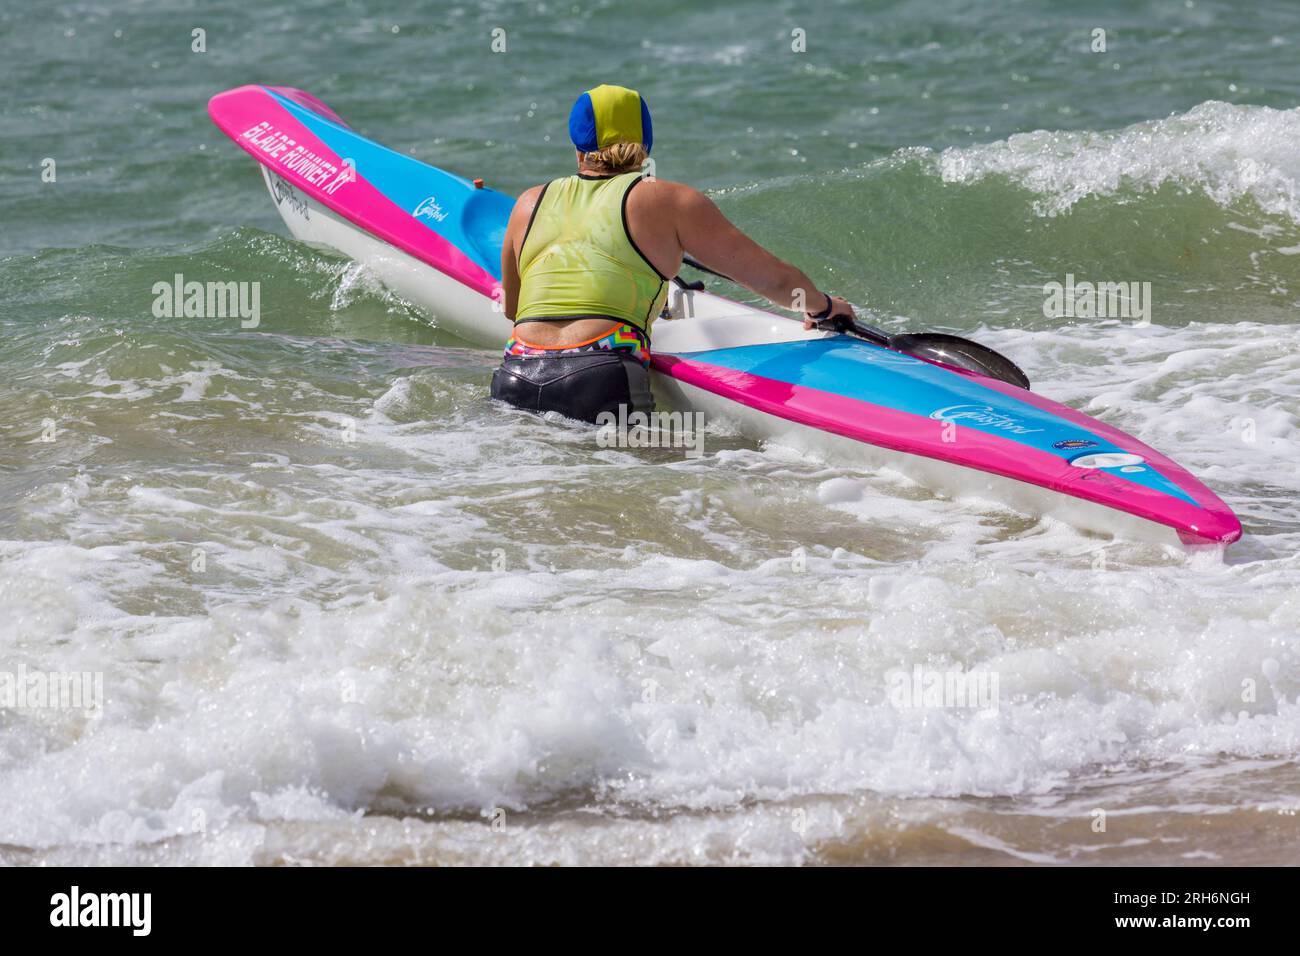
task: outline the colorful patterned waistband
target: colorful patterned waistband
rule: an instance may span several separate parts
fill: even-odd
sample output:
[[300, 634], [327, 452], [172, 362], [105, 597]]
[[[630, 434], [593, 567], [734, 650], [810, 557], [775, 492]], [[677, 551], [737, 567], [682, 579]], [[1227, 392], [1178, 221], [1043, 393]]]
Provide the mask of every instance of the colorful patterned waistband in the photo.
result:
[[635, 327], [626, 323], [621, 323], [595, 339], [569, 346], [535, 346], [522, 341], [514, 333], [507, 342], [504, 354], [508, 356], [536, 356], [569, 354], [602, 350], [616, 350], [626, 352], [647, 367], [650, 363], [650, 350], [644, 335]]

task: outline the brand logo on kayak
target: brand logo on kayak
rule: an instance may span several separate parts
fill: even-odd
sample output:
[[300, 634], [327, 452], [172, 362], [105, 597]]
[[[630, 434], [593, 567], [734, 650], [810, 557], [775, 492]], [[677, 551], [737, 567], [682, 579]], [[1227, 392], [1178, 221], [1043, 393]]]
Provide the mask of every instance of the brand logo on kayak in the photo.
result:
[[617, 414], [605, 410], [597, 416], [595, 423], [598, 427], [596, 435], [599, 447], [638, 448], [684, 448], [686, 458], [699, 458], [703, 455], [704, 417], [703, 412], [661, 411], [630, 411], [627, 405], [619, 404]]
[[1090, 440], [1076, 439], [1064, 440], [1053, 443], [1053, 448], [1060, 450], [1079, 449], [1083, 448], [1096, 447], [1098, 443]]
[[271, 173], [272, 183], [272, 194], [277, 206], [286, 202], [301, 216], [305, 219], [310, 218], [307, 204], [294, 187], [278, 175]]
[[291, 173], [305, 184], [319, 188], [327, 194], [333, 195], [345, 184], [355, 181], [357, 177], [355, 165], [345, 158], [340, 161], [341, 165], [297, 142], [294, 136], [264, 120], [242, 133], [238, 139], [245, 141], [249, 150], [257, 150], [263, 163]]
[[932, 412], [929, 417], [934, 420], [957, 423], [963, 422], [1017, 434], [1026, 434], [1043, 431], [1041, 428], [1029, 428], [1017, 418], [995, 411], [991, 406], [969, 404], [949, 406]]
[[448, 217], [448, 213], [442, 209], [435, 196], [429, 196], [418, 204], [413, 213], [414, 218], [429, 218], [439, 222], [443, 221]]

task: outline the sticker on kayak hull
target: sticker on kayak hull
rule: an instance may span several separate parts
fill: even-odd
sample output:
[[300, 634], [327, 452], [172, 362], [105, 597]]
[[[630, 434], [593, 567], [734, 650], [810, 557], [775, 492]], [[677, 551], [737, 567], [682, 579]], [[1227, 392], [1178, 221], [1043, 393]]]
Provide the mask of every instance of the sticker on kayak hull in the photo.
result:
[[294, 186], [275, 173], [269, 172], [272, 181], [271, 188], [272, 195], [277, 206], [287, 202], [294, 211], [304, 219], [310, 219], [308, 205]]
[[448, 214], [437, 201], [436, 196], [429, 196], [420, 202], [412, 214], [416, 218], [428, 217], [440, 223], [447, 219]]
[[1060, 450], [1067, 450], [1087, 448], [1097, 446], [1099, 442], [1083, 439], [1071, 439], [1058, 441], [1053, 443], [1053, 448]]
[[938, 409], [929, 414], [930, 419], [954, 423], [968, 422], [986, 429], [995, 429], [1018, 435], [1023, 435], [1043, 431], [1039, 428], [1030, 428], [1020, 419], [996, 410], [991, 405], [961, 404]]
[[1142, 465], [1146, 459], [1136, 454], [1117, 452], [1103, 452], [1090, 454], [1074, 458], [1069, 462], [1072, 466], [1084, 469], [1122, 468]]

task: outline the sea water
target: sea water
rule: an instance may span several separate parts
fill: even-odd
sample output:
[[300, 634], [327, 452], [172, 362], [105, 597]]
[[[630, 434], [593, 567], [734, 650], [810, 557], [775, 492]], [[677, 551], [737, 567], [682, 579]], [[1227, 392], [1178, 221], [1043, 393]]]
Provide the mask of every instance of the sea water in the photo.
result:
[[[223, 0], [195, 9], [180, 3], [0, 7], [0, 222], [0, 671], [23, 678], [24, 697], [0, 700], [0, 860], [11, 863], [1283, 863], [1300, 855], [1300, 114], [1299, 15], [1293, 6], [1139, 2], [1065, 13], [1046, 0], [1005, 9], [949, 3], [615, 3], [312, 4]], [[1009, 354], [1044, 394], [1126, 430], [1180, 461], [1238, 511], [1246, 533], [1224, 556], [1112, 541], [985, 500], [945, 500], [897, 475], [751, 441], [710, 420], [696, 456], [674, 447], [610, 447], [591, 429], [507, 410], [486, 398], [495, 353], [455, 339], [356, 265], [288, 238], [252, 162], [207, 120], [208, 96], [251, 81], [304, 87], [377, 141], [512, 192], [570, 171], [565, 116], [575, 94], [602, 81], [641, 88], [654, 113], [657, 174], [703, 187], [742, 228], [892, 329], [955, 330]], [[260, 321], [154, 313], [155, 285], [177, 276], [202, 283], [258, 283]], [[1046, 295], [1068, 280], [1149, 284], [1149, 320], [1045, 311]], [[96, 708], [31, 688], [90, 674]]]

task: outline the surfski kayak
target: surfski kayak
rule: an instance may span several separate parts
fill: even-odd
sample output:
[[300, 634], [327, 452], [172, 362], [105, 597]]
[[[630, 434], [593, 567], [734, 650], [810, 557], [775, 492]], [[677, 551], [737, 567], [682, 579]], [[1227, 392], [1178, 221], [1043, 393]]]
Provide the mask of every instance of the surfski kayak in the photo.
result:
[[[799, 321], [713, 294], [672, 287], [666, 315], [654, 324], [653, 386], [659, 403], [729, 421], [750, 437], [849, 460], [866, 468], [890, 467], [945, 495], [994, 498], [1017, 510], [1056, 517], [1082, 528], [1124, 538], [1172, 543], [1225, 546], [1241, 537], [1241, 524], [1224, 502], [1175, 462], [1120, 430], [1023, 388], [886, 349], [844, 334], [804, 330]], [[396, 293], [433, 314], [438, 325], [479, 346], [501, 347], [511, 329], [498, 304], [500, 250], [514, 198], [378, 145], [358, 134], [316, 97], [292, 88], [249, 85], [218, 94], [208, 103], [211, 118], [235, 143], [256, 159], [277, 208], [296, 239], [326, 245], [363, 264]]]

